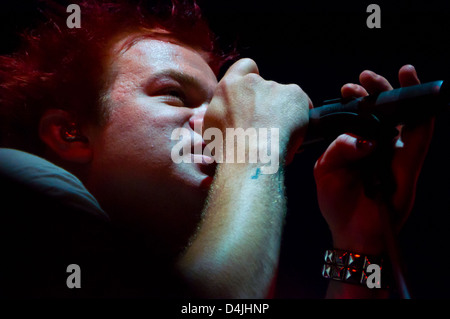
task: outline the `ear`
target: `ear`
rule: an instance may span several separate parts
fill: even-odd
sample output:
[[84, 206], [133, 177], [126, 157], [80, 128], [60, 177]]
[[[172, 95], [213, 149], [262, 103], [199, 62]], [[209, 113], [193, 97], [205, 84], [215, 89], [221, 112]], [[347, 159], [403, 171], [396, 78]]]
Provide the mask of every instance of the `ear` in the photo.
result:
[[[67, 131], [72, 127], [77, 124], [69, 113], [60, 109], [48, 109], [43, 115], [40, 120], [39, 127], [39, 135], [42, 141], [56, 154], [62, 159], [71, 162], [76, 163], [85, 164], [91, 161], [93, 153], [91, 146], [87, 137], [83, 135], [79, 128], [77, 129], [76, 138], [66, 138], [66, 136], [70, 136]], [[75, 132], [68, 132], [71, 134]]]

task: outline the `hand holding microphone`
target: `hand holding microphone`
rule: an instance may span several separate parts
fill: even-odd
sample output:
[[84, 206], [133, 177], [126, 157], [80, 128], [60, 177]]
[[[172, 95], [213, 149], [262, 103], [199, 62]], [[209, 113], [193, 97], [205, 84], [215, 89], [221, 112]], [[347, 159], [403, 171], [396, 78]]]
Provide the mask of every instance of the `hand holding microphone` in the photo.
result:
[[[408, 65], [401, 68], [399, 72], [399, 80], [402, 88], [394, 90], [386, 79], [370, 71], [363, 71], [360, 76], [361, 85], [351, 84], [343, 86], [341, 91], [344, 100], [326, 105], [310, 112], [310, 120], [305, 145], [310, 145], [319, 140], [335, 139], [316, 163], [314, 172], [320, 209], [330, 228], [335, 248], [362, 253], [379, 255], [388, 253], [391, 258], [397, 284], [404, 298], [409, 296], [402, 274], [401, 264], [395, 238], [409, 215], [414, 203], [417, 181], [432, 137], [434, 122], [434, 116], [448, 108], [449, 98], [449, 85], [441, 80], [421, 85], [413, 66]], [[372, 177], [381, 176], [381, 183], [374, 187], [376, 196], [368, 191], [367, 176]], [[399, 137], [394, 127], [403, 123]], [[396, 138], [402, 143], [394, 143]]]
[[[364, 172], [373, 169], [365, 165], [365, 160], [373, 154], [378, 146], [376, 140], [356, 134], [341, 134], [350, 131], [348, 127], [341, 127], [341, 132], [334, 131], [333, 134], [340, 134], [330, 145], [316, 163], [314, 172], [320, 209], [330, 228], [335, 247], [343, 249], [375, 254], [382, 253], [385, 249], [383, 235], [383, 224], [379, 218], [379, 202], [367, 196], [364, 189]], [[408, 120], [401, 131], [401, 139], [403, 146], [393, 145], [392, 157], [390, 167], [396, 187], [392, 197], [392, 203], [395, 208], [395, 231], [401, 229], [413, 206], [417, 181], [433, 133], [433, 119], [431, 115], [424, 122], [411, 124], [406, 107], [410, 107], [414, 116], [411, 121], [419, 118], [429, 110], [427, 104], [414, 105], [405, 101], [415, 101], [418, 97], [407, 98], [417, 94], [407, 88], [420, 84], [413, 66], [403, 66], [399, 72], [399, 78], [402, 89], [395, 91], [386, 79], [369, 71], [361, 72], [360, 81], [361, 85], [349, 84], [342, 88], [343, 98], [358, 101], [351, 106], [356, 114], [351, 116], [370, 116], [366, 114], [375, 114], [378, 120], [394, 125], [397, 120]], [[436, 91], [439, 87], [438, 83], [424, 86], [423, 96], [432, 101], [442, 93]], [[378, 99], [372, 100], [372, 94], [377, 94]], [[404, 102], [396, 104], [395, 100]]]
[[[301, 148], [326, 140], [330, 140], [344, 133], [352, 133], [370, 139], [377, 139], [381, 129], [393, 130], [399, 124], [412, 124], [421, 122], [448, 109], [450, 100], [450, 82], [436, 81], [427, 83], [400, 88], [358, 97], [354, 96], [326, 101], [324, 105], [310, 110], [309, 115], [309, 124], [306, 136]], [[356, 91], [361, 89], [355, 87]], [[349, 90], [348, 86], [344, 91]]]

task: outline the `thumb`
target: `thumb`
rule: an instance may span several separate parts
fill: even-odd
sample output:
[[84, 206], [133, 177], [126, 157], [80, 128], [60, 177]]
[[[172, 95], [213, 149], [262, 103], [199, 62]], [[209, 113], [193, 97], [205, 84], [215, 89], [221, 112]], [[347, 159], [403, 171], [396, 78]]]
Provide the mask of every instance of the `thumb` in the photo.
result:
[[375, 149], [375, 143], [371, 141], [366, 140], [347, 134], [342, 134], [332, 142], [325, 152], [317, 161], [315, 167], [315, 176], [322, 176], [343, 168], [348, 168], [348, 166], [353, 164], [369, 155]]

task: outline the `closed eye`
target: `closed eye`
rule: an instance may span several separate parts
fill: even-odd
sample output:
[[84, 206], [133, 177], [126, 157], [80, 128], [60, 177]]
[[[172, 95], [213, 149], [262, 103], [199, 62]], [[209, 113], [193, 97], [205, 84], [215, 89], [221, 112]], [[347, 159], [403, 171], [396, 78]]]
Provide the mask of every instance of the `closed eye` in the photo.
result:
[[158, 92], [156, 95], [161, 97], [165, 103], [176, 106], [186, 106], [186, 97], [184, 93], [181, 89], [172, 87], [168, 88], [166, 88]]

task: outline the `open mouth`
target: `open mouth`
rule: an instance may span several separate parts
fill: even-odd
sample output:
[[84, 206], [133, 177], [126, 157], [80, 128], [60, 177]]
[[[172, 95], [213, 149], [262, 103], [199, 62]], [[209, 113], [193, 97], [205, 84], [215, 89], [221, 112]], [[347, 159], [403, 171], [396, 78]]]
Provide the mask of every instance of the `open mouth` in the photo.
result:
[[193, 163], [197, 163], [199, 166], [201, 171], [205, 174], [211, 177], [213, 177], [215, 173], [217, 165], [213, 157], [205, 155], [204, 156], [204, 152], [206, 145], [206, 144], [202, 139], [201, 143], [197, 143], [191, 146], [191, 155], [192, 161]]
[[210, 164], [200, 165], [200, 170], [205, 174], [211, 177], [214, 177], [216, 170], [217, 164], [218, 163], [214, 162]]

